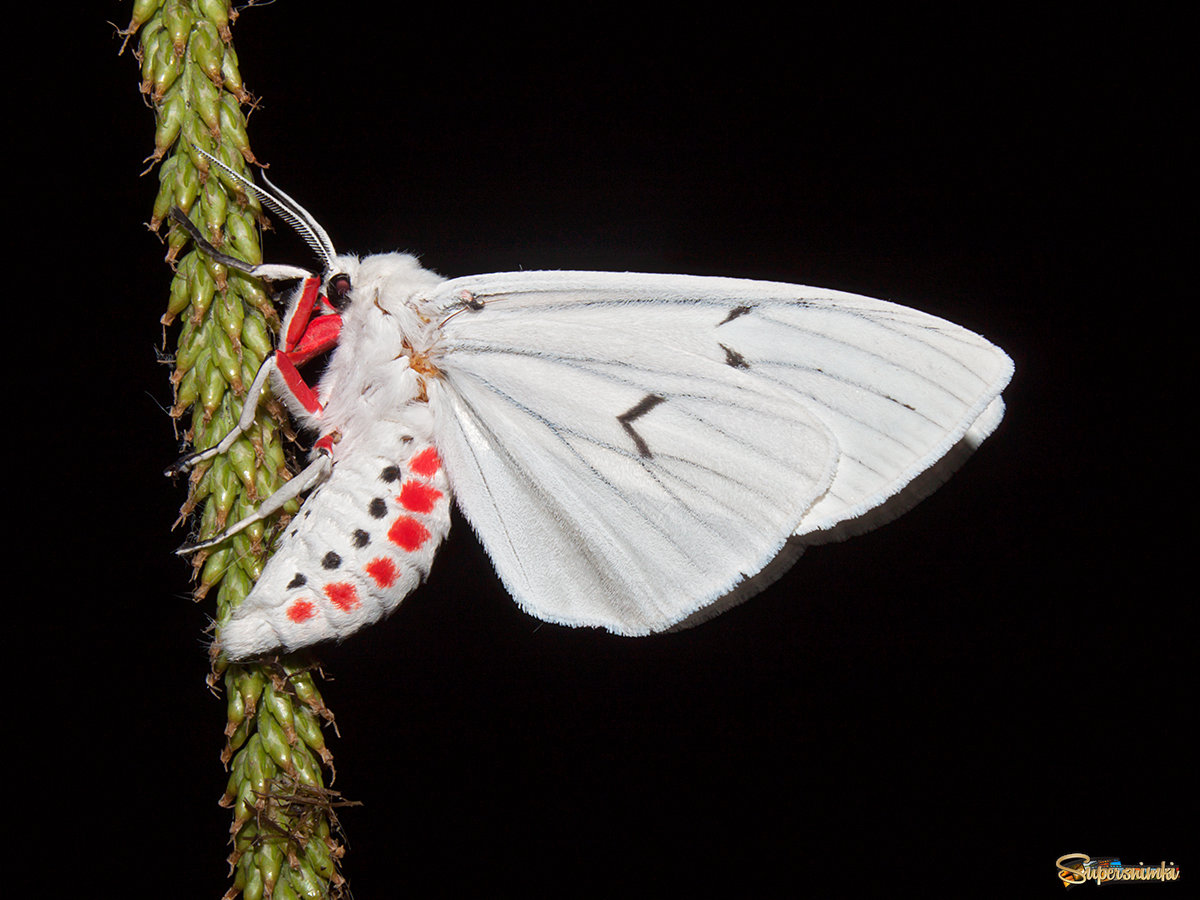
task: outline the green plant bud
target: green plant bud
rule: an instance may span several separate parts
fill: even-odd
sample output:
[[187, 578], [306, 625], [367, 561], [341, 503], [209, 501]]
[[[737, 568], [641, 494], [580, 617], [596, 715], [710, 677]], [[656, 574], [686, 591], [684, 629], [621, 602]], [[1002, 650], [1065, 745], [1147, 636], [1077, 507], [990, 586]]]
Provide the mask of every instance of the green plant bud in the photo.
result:
[[264, 885], [264, 895], [273, 896], [274, 891], [285, 856], [283, 849], [277, 841], [266, 841], [257, 846], [256, 865], [262, 877]]
[[[202, 511], [199, 532], [202, 535], [209, 535], [215, 533], [216, 529], [216, 510], [207, 504]], [[207, 482], [211, 490], [211, 472], [206, 472], [205, 476], [201, 478], [201, 484]]]
[[169, 2], [163, 12], [163, 20], [167, 31], [170, 35], [174, 51], [177, 56], [182, 57], [186, 48], [189, 34], [194, 20], [191, 8], [188, 4], [181, 2]]
[[236, 393], [241, 394], [243, 390], [241, 375], [241, 364], [235, 349], [227, 334], [222, 329], [214, 329], [212, 337], [213, 358], [225, 381]]
[[219, 88], [223, 83], [222, 60], [225, 49], [219, 37], [216, 27], [210, 22], [202, 20], [195, 25], [189, 43], [189, 54], [199, 70], [213, 86]]
[[141, 60], [141, 93], [151, 93], [154, 83], [159, 47], [170, 40], [160, 17], [152, 22], [140, 34]]
[[200, 395], [199, 400], [204, 413], [203, 421], [207, 422], [218, 408], [227, 390], [228, 386], [218, 366], [211, 364], [206, 367], [198, 367], [200, 376], [199, 387]]
[[257, 358], [253, 352], [247, 350], [243, 346], [242, 354], [241, 377], [243, 384], [251, 384], [255, 377], [261, 364], [261, 360]]
[[[173, 317], [178, 315], [187, 309], [191, 302], [191, 298], [187, 278], [177, 271], [171, 283], [167, 309], [168, 314]], [[185, 339], [189, 336], [185, 333], [181, 333], [180, 340], [181, 348], [185, 343]], [[178, 353], [176, 358], [178, 366]]]
[[152, 209], [152, 214], [149, 226], [152, 231], [157, 231], [169, 214], [171, 207], [176, 204], [174, 194], [174, 186], [177, 176], [178, 156], [169, 156], [161, 165], [159, 171], [159, 188]]
[[301, 705], [295, 707], [293, 711], [293, 725], [297, 734], [305, 744], [324, 758], [325, 744], [323, 735], [318, 718], [307, 706]]
[[201, 186], [200, 173], [186, 153], [178, 153], [170, 158], [176, 162], [173, 188], [175, 200], [174, 204], [186, 213], [190, 214]]
[[[237, 751], [244, 745], [253, 732], [254, 726], [254, 720], [250, 718], [246, 718], [228, 737], [227, 742], [227, 748], [221, 758], [228, 760], [228, 755]], [[244, 755], [239, 753], [238, 758]]]
[[[227, 695], [227, 722], [235, 728], [245, 720], [246, 716], [245, 703], [240, 693], [236, 692], [229, 692]], [[227, 787], [227, 795], [229, 791]]]
[[258, 720], [259, 734], [262, 740], [262, 745], [280, 769], [289, 772], [293, 771], [292, 752], [283, 729], [266, 706], [258, 712]]
[[311, 673], [307, 671], [296, 671], [289, 679], [296, 696], [309, 707], [318, 711], [324, 709], [323, 699], [314, 682]]
[[253, 154], [249, 152], [249, 139], [247, 134], [245, 117], [240, 107], [232, 94], [226, 93], [219, 104], [219, 127], [223, 140], [231, 142], [248, 161], [253, 161]]
[[[215, 295], [218, 285], [206, 263], [207, 257], [197, 252], [195, 256], [195, 261], [189, 269], [189, 283], [193, 315], [204, 316], [207, 312]], [[209, 339], [207, 331], [204, 338]]]
[[[270, 441], [264, 442], [263, 449], [264, 465], [260, 470], [269, 481], [268, 483], [276, 488], [282, 483], [283, 479], [279, 473], [286, 473], [286, 462], [282, 445], [274, 436]], [[262, 489], [262, 483], [258, 488]]]
[[191, 66], [188, 70], [189, 104], [204, 122], [210, 133], [216, 137], [220, 135], [220, 117], [219, 113], [221, 92], [220, 87], [207, 78], [198, 66]]
[[125, 34], [133, 34], [158, 11], [164, 0], [134, 0], [132, 15]]
[[235, 442], [228, 455], [231, 468], [240, 480], [244, 491], [253, 492], [255, 488], [255, 480], [256, 470], [254, 449], [248, 440], [242, 439]]
[[[239, 282], [240, 295], [247, 308], [255, 310], [264, 320], [269, 325], [278, 325], [278, 314], [263, 288], [261, 283], [245, 275], [240, 275]], [[254, 212], [255, 219], [261, 222], [261, 218]]]
[[223, 329], [235, 348], [241, 348], [241, 336], [245, 315], [245, 307], [235, 286], [236, 282], [231, 278], [225, 291], [217, 300], [215, 311], [219, 326]]
[[230, 564], [232, 556], [229, 550], [225, 548], [217, 548], [208, 556], [202, 568], [199, 580], [202, 586], [210, 587], [218, 582]]
[[252, 214], [248, 214], [235, 209], [230, 209], [226, 223], [227, 233], [233, 254], [252, 265], [259, 265], [263, 259], [255, 220]]
[[327, 896], [327, 892], [322, 881], [305, 861], [301, 858], [299, 866], [290, 867], [287, 871], [287, 877], [290, 885], [297, 895], [304, 900], [322, 900]]
[[310, 751], [303, 743], [299, 743], [291, 755], [293, 770], [298, 781], [311, 787], [318, 788], [323, 787], [320, 769]]
[[194, 404], [198, 397], [198, 380], [195, 367], [185, 372], [175, 391], [175, 403], [171, 411], [171, 415], [176, 418], [181, 417], [188, 407]]
[[260, 361], [266, 358], [274, 348], [274, 343], [265, 321], [261, 314], [254, 313], [245, 316], [240, 337], [243, 347], [253, 353]]
[[203, 211], [205, 225], [211, 241], [215, 246], [220, 247], [224, 240], [222, 233], [229, 210], [228, 195], [217, 178], [212, 177], [211, 171], [210, 176], [204, 184], [201, 197], [201, 207]]
[[[254, 535], [251, 529], [262, 526], [262, 522], [257, 522], [233, 536], [233, 546], [234, 556], [238, 561], [238, 571], [250, 580], [252, 588], [254, 582], [258, 581], [259, 572], [254, 566], [254, 562], [263, 552], [262, 535]], [[245, 593], [235, 602], [234, 607], [246, 598]], [[234, 517], [234, 521], [244, 518], [240, 513]], [[238, 508], [242, 509], [242, 504], [238, 503]]]
[[250, 97], [244, 86], [240, 72], [237, 55], [232, 46], [226, 45], [222, 59], [222, 72], [224, 88], [229, 91], [241, 102], [247, 102]]
[[186, 142], [183, 148], [194, 166], [200, 173], [202, 182], [209, 177], [210, 164], [208, 159], [198, 151], [202, 151], [216, 156], [216, 142], [206, 129], [197, 127], [196, 120], [192, 119], [185, 123], [184, 135]]
[[[253, 584], [240, 565], [233, 565], [228, 570], [220, 588], [218, 596], [218, 602], [234, 607], [238, 605], [252, 589]], [[240, 701], [244, 709], [246, 699], [239, 693]]]
[[176, 141], [180, 132], [187, 109], [187, 100], [182, 91], [172, 89], [169, 95], [158, 108], [155, 134], [154, 138], [155, 144], [154, 158], [161, 159]]
[[249, 739], [241, 752], [246, 755], [246, 765], [245, 769], [246, 777], [245, 783], [256, 798], [251, 803], [257, 803], [259, 797], [268, 791], [268, 782], [276, 773], [275, 766], [263, 746], [260, 732], [255, 732]]
[[[196, 442], [202, 449], [207, 449], [219, 443], [223, 436], [231, 430], [238, 418], [233, 409], [226, 402], [210, 420], [208, 429], [201, 439]], [[220, 467], [214, 467], [214, 461], [209, 463], [209, 471], [220, 471]], [[224, 459], [223, 456], [216, 459]], [[228, 466], [227, 460], [224, 465]]]
[[248, 715], [255, 714], [266, 680], [260, 667], [235, 666], [236, 674], [227, 679], [227, 690], [236, 690], [242, 694]]
[[267, 682], [264, 687], [263, 698], [275, 721], [277, 721], [283, 729], [289, 744], [295, 741], [295, 731], [293, 721], [293, 709], [290, 697], [285, 693], [276, 690], [272, 682]]
[[306, 845], [304, 855], [306, 860], [317, 874], [326, 880], [331, 880], [335, 873], [335, 862], [328, 846], [320, 839], [313, 839]]
[[176, 365], [177, 369], [185, 372], [195, 367], [200, 356], [209, 349], [206, 331], [211, 329], [211, 319], [206, 318], [198, 321], [189, 317], [185, 322], [180, 336], [179, 347], [176, 356]]
[[[263, 900], [264, 894], [264, 887], [262, 874], [256, 866], [249, 864], [246, 870], [245, 883], [242, 889], [242, 896], [243, 900]], [[246, 857], [248, 860], [252, 857]]]
[[276, 884], [274, 893], [271, 900], [300, 900], [299, 895], [294, 892], [286, 877]]
[[230, 767], [230, 773], [224, 793], [218, 804], [224, 808], [229, 808], [235, 803], [245, 779], [245, 759], [243, 754], [238, 754]]
[[[265, 561], [261, 555], [261, 544], [258, 553], [245, 553], [239, 558], [240, 566], [249, 578], [255, 583], [260, 578]], [[255, 538], [261, 543], [262, 539], [263, 525], [260, 521], [246, 529], [247, 536]]]
[[198, 5], [201, 14], [208, 20], [215, 24], [221, 31], [224, 40], [229, 41], [230, 8], [228, 0], [199, 0]]
[[151, 93], [155, 102], [159, 103], [183, 70], [183, 61], [175, 55], [173, 47], [168, 39], [160, 42], [155, 50], [151, 83], [152, 85]]

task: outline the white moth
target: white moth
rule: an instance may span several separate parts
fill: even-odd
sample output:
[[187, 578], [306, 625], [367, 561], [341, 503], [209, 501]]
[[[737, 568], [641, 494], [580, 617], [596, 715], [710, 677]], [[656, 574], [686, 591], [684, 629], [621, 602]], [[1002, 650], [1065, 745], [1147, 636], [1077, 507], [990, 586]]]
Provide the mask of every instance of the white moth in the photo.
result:
[[[942, 483], [1000, 422], [1013, 363], [998, 347], [953, 323], [892, 303], [821, 288], [714, 277], [561, 271], [503, 273], [444, 280], [407, 255], [337, 256], [324, 230], [284, 192], [268, 192], [225, 170], [299, 230], [324, 261], [321, 276], [289, 266], [252, 266], [214, 251], [181, 212], [173, 213], [207, 253], [261, 278], [301, 280], [289, 301], [279, 348], [258, 373], [238, 425], [219, 445], [179, 461], [176, 472], [226, 451], [250, 424], [268, 379], [302, 425], [319, 434], [308, 467], [251, 515], [214, 539], [181, 550], [212, 546], [311, 489], [253, 590], [218, 633], [218, 645], [233, 660], [345, 636], [387, 615], [427, 576], [436, 548], [448, 531], [452, 495], [482, 541], [502, 581], [523, 610], [547, 621], [637, 636], [702, 621], [775, 581], [805, 546], [865, 531], [904, 512]], [[327, 351], [331, 357], [315, 391], [302, 381], [295, 364]]]

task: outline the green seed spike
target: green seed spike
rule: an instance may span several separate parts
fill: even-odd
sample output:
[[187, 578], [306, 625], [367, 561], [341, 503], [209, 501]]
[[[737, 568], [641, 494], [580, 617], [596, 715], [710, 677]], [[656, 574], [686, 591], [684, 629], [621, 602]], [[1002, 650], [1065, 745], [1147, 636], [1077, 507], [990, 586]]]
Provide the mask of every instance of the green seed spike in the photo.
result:
[[[329, 838], [331, 808], [303, 795], [304, 785], [315, 792], [322, 787], [321, 763], [333, 766], [320, 724], [331, 719], [305, 663], [290, 657], [273, 665], [233, 665], [216, 655], [209, 683], [221, 677], [227, 694], [226, 740], [220, 757], [231, 768], [221, 805], [232, 808], [233, 855], [228, 900], [340, 896], [344, 881], [335, 869], [343, 850]], [[230, 28], [237, 16], [228, 0], [135, 0], [127, 36], [138, 35], [141, 90], [156, 107], [153, 159], [161, 166], [149, 226], [158, 231], [176, 205], [192, 218], [215, 245], [254, 264], [262, 260], [257, 230], [263, 213], [257, 195], [210, 167], [203, 149], [248, 178], [247, 164], [255, 164], [242, 105], [253, 100], [243, 82]], [[177, 400], [170, 414], [179, 419], [190, 411], [187, 437], [200, 448], [216, 445], [240, 416], [243, 389], [275, 346], [271, 330], [279, 327], [279, 315], [260, 283], [197, 252], [182, 228], [170, 227], [165, 235], [168, 261], [177, 266], [161, 321], [181, 323], [170, 380]], [[257, 423], [221, 458], [210, 460], [192, 472], [181, 514], [199, 513], [198, 534], [213, 536], [230, 517], [242, 518], [288, 478], [282, 439], [291, 430], [271, 417], [281, 415], [281, 406], [267, 397]], [[217, 628], [249, 592], [265, 561], [267, 538], [280, 524], [260, 521], [213, 551], [196, 556], [197, 599], [214, 594]], [[279, 680], [268, 685], [268, 671]]]

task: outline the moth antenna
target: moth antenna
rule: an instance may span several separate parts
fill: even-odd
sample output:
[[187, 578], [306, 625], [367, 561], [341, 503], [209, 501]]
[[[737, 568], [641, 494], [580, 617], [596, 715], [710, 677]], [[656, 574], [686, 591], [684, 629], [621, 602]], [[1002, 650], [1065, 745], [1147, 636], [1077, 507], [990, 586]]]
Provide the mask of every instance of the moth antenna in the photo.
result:
[[261, 176], [268, 188], [257, 185], [205, 150], [195, 147], [198, 152], [253, 194], [271, 211], [295, 230], [321, 260], [325, 274], [332, 272], [336, 251], [327, 233], [307, 210], [275, 185], [262, 172]]
[[274, 192], [274, 196], [267, 194], [262, 188], [254, 187], [261, 199], [275, 212], [291, 225], [304, 239], [325, 264], [325, 273], [333, 271], [333, 263], [337, 253], [326, 231], [307, 210], [267, 178], [265, 172], [261, 172], [261, 177], [268, 187]]

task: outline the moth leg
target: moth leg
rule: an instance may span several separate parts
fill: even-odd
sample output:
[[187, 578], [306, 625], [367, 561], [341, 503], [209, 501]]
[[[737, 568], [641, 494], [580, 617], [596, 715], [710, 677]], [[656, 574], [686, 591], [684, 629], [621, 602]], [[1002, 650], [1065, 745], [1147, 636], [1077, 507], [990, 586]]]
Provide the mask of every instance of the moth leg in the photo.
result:
[[175, 551], [176, 555], [185, 555], [217, 545], [251, 525], [268, 517], [278, 511], [287, 503], [325, 479], [332, 469], [332, 458], [327, 452], [320, 452], [318, 458], [264, 501], [253, 513], [227, 528], [217, 536], [204, 541], [185, 544]]
[[213, 246], [204, 236], [200, 230], [181, 209], [172, 206], [169, 216], [188, 233], [198, 248], [215, 261], [227, 267], [255, 277], [270, 281], [300, 279], [312, 277], [313, 273], [298, 267], [282, 264], [251, 264], [223, 253]]
[[256, 419], [257, 407], [263, 390], [272, 372], [276, 368], [275, 353], [271, 352], [261, 365], [247, 393], [238, 423], [226, 435], [218, 444], [205, 450], [186, 454], [164, 469], [164, 475], [172, 476], [188, 471], [200, 463], [214, 457], [228, 452], [238, 438], [250, 428]]

